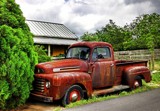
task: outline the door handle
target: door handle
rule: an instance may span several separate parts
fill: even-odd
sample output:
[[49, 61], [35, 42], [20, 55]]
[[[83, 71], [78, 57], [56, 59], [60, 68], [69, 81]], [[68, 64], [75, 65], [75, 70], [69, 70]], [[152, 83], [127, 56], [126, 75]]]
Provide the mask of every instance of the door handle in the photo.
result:
[[113, 64], [109, 65], [112, 67], [115, 65]]

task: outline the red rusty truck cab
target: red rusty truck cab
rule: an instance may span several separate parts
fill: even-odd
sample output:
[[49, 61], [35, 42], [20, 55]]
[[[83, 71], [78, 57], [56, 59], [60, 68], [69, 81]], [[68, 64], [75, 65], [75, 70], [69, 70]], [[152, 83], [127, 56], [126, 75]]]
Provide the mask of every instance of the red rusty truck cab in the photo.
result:
[[67, 51], [65, 59], [59, 60], [55, 60], [51, 62], [40, 63], [35, 66], [35, 79], [33, 83], [33, 90], [30, 95], [35, 99], [37, 99], [46, 102], [52, 102], [56, 100], [61, 100], [64, 106], [72, 102], [75, 102], [84, 98], [85, 97], [90, 97], [94, 95], [99, 95], [108, 93], [128, 88], [134, 89], [138, 87], [142, 86], [142, 78], [147, 82], [151, 82], [151, 76], [150, 71], [147, 67], [147, 61], [126, 61], [114, 60], [114, 54], [113, 49], [111, 44], [104, 42], [80, 42], [70, 46]]

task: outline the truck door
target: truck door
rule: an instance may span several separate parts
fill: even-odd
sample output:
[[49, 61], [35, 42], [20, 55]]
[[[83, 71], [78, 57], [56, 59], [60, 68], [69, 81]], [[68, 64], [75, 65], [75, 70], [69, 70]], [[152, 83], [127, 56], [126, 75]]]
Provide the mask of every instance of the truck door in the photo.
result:
[[94, 49], [92, 53], [92, 61], [90, 66], [92, 70], [91, 72], [92, 82], [93, 88], [99, 88], [111, 86], [114, 84], [115, 72], [115, 64], [113, 60], [111, 59], [111, 55], [110, 51], [111, 52], [109, 47], [98, 47]]

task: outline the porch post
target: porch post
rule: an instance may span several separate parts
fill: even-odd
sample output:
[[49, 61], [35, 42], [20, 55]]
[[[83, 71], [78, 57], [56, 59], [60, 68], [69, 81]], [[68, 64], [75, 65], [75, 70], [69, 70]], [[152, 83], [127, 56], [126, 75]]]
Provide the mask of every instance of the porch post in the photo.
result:
[[48, 45], [48, 56], [51, 56], [51, 47], [52, 46]]

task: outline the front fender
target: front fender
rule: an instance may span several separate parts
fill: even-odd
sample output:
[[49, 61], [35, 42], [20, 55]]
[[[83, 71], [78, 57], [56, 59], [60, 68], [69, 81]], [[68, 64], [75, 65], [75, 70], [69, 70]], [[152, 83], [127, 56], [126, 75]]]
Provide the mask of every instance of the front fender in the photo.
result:
[[[55, 73], [53, 76], [52, 84], [53, 86], [53, 91], [54, 93], [52, 94], [56, 95], [55, 98], [56, 99], [61, 99], [64, 95], [69, 87], [70, 87], [75, 84], [78, 84], [79, 85], [87, 91], [87, 95], [90, 96], [91, 96], [92, 90], [92, 82], [91, 78], [89, 74], [84, 72], [64, 72], [62, 73]], [[56, 90], [56, 94], [55, 92]]]
[[145, 66], [130, 66], [132, 67], [128, 67], [124, 69], [122, 79], [123, 77], [123, 79], [122, 83], [126, 85], [130, 85], [128, 86], [132, 87], [134, 81], [136, 76], [139, 76], [147, 82], [150, 82], [151, 80], [151, 74], [149, 69]]

